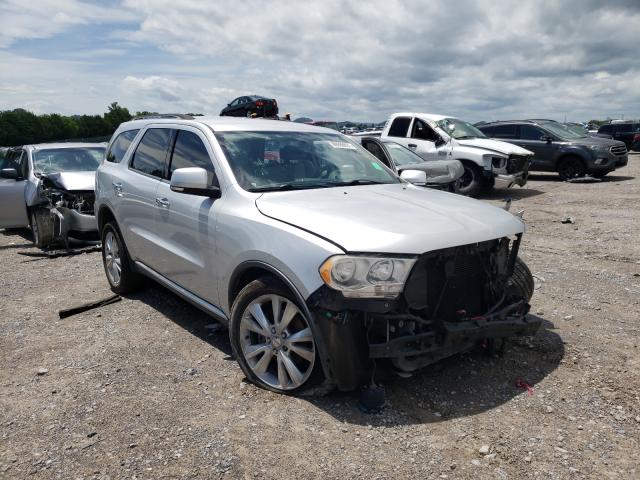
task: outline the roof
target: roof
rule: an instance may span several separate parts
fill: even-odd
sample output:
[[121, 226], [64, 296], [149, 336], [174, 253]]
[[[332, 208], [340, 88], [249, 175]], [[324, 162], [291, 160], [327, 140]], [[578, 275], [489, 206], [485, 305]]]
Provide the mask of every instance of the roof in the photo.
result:
[[193, 119], [167, 118], [135, 120], [121, 124], [119, 130], [126, 130], [143, 127], [150, 124], [159, 125], [166, 124], [191, 125], [195, 126], [202, 125], [208, 126], [214, 131], [271, 131], [294, 132], [311, 132], [324, 133], [331, 132], [336, 133], [336, 131], [331, 129], [296, 122], [267, 119], [221, 116], [201, 116]]
[[437, 114], [424, 113], [412, 112], [401, 112], [399, 113], [395, 113], [391, 115], [391, 117], [404, 116], [414, 116], [422, 118], [436, 122], [446, 118], [457, 118], [455, 117]]
[[[481, 125], [478, 125], [477, 128], [480, 128], [492, 125], [507, 124], [521, 123], [528, 124], [533, 124], [540, 123], [549, 122], [549, 120], [499, 120], [501, 121], [497, 121], [487, 122]], [[558, 122], [553, 122], [556, 123]]]

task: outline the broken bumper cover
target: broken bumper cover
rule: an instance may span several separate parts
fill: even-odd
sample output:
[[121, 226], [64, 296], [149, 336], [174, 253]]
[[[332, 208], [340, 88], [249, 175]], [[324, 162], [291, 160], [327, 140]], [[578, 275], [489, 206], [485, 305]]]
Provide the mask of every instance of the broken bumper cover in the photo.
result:
[[509, 188], [514, 185], [523, 186], [527, 183], [528, 172], [521, 172], [514, 174], [494, 174], [494, 188]]
[[56, 236], [65, 240], [69, 235], [80, 234], [91, 234], [97, 231], [97, 221], [95, 215], [84, 214], [72, 209], [64, 207], [56, 207], [49, 210], [54, 219]]
[[541, 326], [541, 318], [526, 314], [528, 315], [514, 315], [498, 320], [475, 320], [455, 322], [443, 322], [441, 331], [435, 332], [430, 332], [417, 335], [400, 337], [381, 344], [369, 344], [369, 358], [391, 358], [421, 355], [432, 353], [441, 350], [459, 351], [480, 341], [487, 339], [534, 335]]

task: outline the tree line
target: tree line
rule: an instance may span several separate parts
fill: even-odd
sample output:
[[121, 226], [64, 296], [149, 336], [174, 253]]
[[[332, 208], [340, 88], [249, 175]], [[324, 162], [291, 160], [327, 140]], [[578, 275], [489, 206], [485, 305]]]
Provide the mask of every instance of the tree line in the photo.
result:
[[[0, 111], [0, 146], [13, 146], [79, 139], [107, 139], [117, 128], [120, 124], [133, 118], [128, 109], [119, 105], [116, 101], [108, 106], [107, 111], [102, 115], [80, 115], [66, 116], [58, 114], [46, 114], [38, 115], [21, 108], [12, 110]], [[153, 112], [136, 112], [135, 116], [149, 114]]]

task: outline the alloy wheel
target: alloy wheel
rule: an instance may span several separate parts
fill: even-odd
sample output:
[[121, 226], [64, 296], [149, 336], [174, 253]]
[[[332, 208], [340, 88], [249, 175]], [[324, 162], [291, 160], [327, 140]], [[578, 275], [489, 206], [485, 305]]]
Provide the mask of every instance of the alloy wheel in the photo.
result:
[[122, 267], [121, 262], [120, 248], [117, 240], [113, 232], [110, 231], [105, 234], [104, 251], [104, 259], [107, 273], [112, 284], [116, 286], [120, 283]]
[[246, 307], [240, 320], [240, 345], [245, 361], [254, 374], [264, 383], [278, 390], [293, 390], [303, 385], [309, 378], [313, 372], [316, 356], [314, 339], [308, 321], [294, 302], [280, 295], [264, 295], [257, 298]]

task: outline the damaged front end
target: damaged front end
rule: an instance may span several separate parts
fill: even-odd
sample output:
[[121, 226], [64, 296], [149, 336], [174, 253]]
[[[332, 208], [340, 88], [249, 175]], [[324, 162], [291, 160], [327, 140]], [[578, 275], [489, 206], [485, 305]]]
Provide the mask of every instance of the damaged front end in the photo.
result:
[[[324, 334], [330, 354], [335, 360], [331, 373], [340, 388], [350, 389], [367, 380], [372, 370], [372, 361], [387, 360], [399, 374], [406, 375], [448, 356], [468, 350], [483, 340], [534, 334], [540, 326], [540, 319], [528, 316], [531, 291], [521, 288], [521, 282], [514, 281], [514, 268], [517, 262], [524, 265], [517, 257], [521, 233], [513, 239], [504, 238], [428, 252], [418, 257], [407, 279], [402, 294], [395, 299], [348, 299], [337, 291], [324, 286], [312, 295], [309, 302], [318, 317], [318, 324]], [[353, 352], [357, 358], [349, 358]]]
[[[95, 196], [93, 178], [93, 172], [68, 172], [68, 173], [41, 174], [37, 190], [37, 194], [40, 202], [37, 208], [49, 212], [49, 217], [40, 214], [43, 223], [50, 222], [47, 228], [40, 229], [43, 236], [49, 232], [49, 243], [56, 241], [61, 241], [68, 247], [69, 237], [85, 240], [97, 240], [97, 225], [94, 210]], [[82, 175], [88, 173], [92, 175]]]

